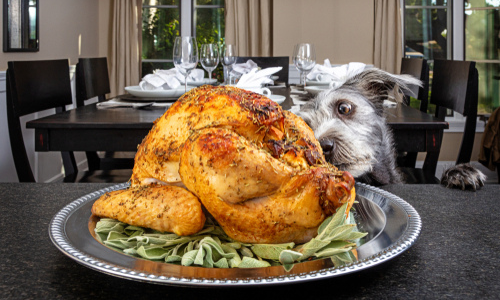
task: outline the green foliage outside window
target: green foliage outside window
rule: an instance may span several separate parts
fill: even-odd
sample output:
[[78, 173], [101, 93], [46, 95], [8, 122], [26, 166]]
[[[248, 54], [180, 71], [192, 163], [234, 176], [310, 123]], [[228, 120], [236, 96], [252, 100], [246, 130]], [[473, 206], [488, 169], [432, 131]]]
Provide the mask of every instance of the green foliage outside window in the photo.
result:
[[[224, 19], [224, 8], [210, 9], [212, 8], [200, 8], [196, 10], [196, 37], [198, 44], [198, 49], [201, 49], [201, 44], [219, 44], [219, 50], [224, 43], [225, 24]], [[212, 77], [218, 80], [218, 82], [223, 82], [223, 68], [219, 58], [219, 63], [217, 67], [213, 72]], [[205, 77], [209, 77], [207, 73]]]
[[[163, 0], [160, 5], [173, 5], [177, 6], [165, 8], [159, 7], [147, 7], [148, 1], [144, 1], [144, 6], [142, 14], [142, 60], [168, 60], [152, 62], [143, 61], [142, 66], [142, 76], [153, 73], [155, 69], [169, 69], [174, 67], [172, 62], [173, 50], [173, 44], [176, 36], [180, 36], [180, 10], [178, 0]], [[194, 18], [196, 37], [198, 44], [198, 48], [201, 49], [201, 44], [212, 43], [222, 46], [224, 42], [225, 25], [224, 18], [224, 8], [210, 8], [204, 7], [195, 9]], [[223, 5], [225, 1], [217, 0], [197, 0], [195, 5]], [[218, 67], [213, 71], [212, 78], [216, 78], [219, 82], [223, 81], [223, 69], [221, 64], [219, 63]], [[197, 68], [202, 69], [201, 63]], [[208, 78], [208, 74], [204, 77]]]

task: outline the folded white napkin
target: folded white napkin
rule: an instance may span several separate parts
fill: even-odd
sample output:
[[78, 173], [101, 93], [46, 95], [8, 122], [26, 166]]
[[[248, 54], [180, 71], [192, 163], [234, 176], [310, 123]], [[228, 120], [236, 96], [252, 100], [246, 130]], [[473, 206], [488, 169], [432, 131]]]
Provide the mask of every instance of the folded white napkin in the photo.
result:
[[275, 82], [270, 78], [271, 75], [280, 71], [283, 67], [271, 67], [264, 69], [258, 70], [257, 68], [251, 69], [249, 73], [243, 74], [236, 85], [238, 87], [254, 87], [261, 86], [264, 84], [271, 84]]
[[353, 62], [346, 64], [340, 66], [332, 67], [328, 59], [326, 59], [324, 65], [315, 66], [311, 72], [306, 77], [311, 80], [316, 80], [316, 76], [319, 74], [324, 74], [328, 75], [332, 77], [332, 81], [329, 86], [333, 89], [338, 88], [350, 78], [357, 75], [363, 71], [366, 67], [365, 63]]
[[[188, 85], [190, 81], [193, 81], [198, 82], [203, 81], [204, 77], [204, 71], [201, 69], [195, 69], [191, 71], [187, 78], [188, 83]], [[184, 83], [184, 76], [181, 76], [181, 83]], [[178, 73], [179, 75], [181, 74], [179, 73]]]
[[250, 73], [249, 72], [253, 69], [258, 68], [258, 66], [254, 61], [250, 60], [248, 60], [248, 61], [244, 63], [234, 64], [232, 67], [232, 72], [240, 73], [235, 75], [239, 76], [238, 77], [244, 74]]
[[330, 59], [325, 59], [323, 65], [317, 64], [315, 65], [311, 71], [307, 74], [306, 78], [309, 80], [316, 80], [317, 75], [322, 74], [329, 74], [331, 73], [331, 69], [333, 68], [329, 60]]
[[[185, 77], [175, 68], [165, 70], [155, 70], [154, 74], [149, 74], [145, 76], [139, 84], [139, 87], [143, 90], [164, 90], [175, 89], [185, 82]], [[189, 81], [202, 81], [204, 78], [204, 71], [200, 69], [195, 69], [190, 72], [187, 79], [189, 83]]]

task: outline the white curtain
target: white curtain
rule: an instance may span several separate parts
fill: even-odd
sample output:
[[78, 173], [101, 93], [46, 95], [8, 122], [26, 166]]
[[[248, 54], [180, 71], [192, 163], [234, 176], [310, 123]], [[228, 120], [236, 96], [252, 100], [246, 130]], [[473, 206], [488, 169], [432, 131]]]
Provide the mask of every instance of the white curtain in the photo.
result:
[[400, 0], [375, 0], [374, 3], [375, 16], [374, 33], [374, 54], [373, 61], [375, 66], [379, 68], [395, 74], [399, 74], [401, 65], [401, 61], [403, 54], [402, 35], [403, 33]]
[[237, 56], [272, 56], [272, 0], [225, 0], [225, 38], [226, 44], [234, 44], [237, 52]]
[[141, 78], [141, 63], [142, 41], [142, 0], [112, 0], [111, 7], [112, 12], [111, 25], [110, 52], [108, 62], [110, 73], [110, 85], [111, 91], [110, 96], [116, 96], [125, 93], [125, 86], [138, 85]]

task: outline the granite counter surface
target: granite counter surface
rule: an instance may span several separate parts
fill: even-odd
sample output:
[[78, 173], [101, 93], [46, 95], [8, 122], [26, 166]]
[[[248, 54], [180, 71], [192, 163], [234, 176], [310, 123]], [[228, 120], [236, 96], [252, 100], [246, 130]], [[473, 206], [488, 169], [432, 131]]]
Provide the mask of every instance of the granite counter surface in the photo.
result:
[[58, 184], [0, 183], [1, 216], [0, 221], [2, 244], [0, 251], [0, 299], [150, 299], [159, 298], [182, 299], [316, 299], [338, 298], [367, 299], [498, 299], [500, 294], [500, 236], [498, 232], [500, 209], [500, 185], [488, 185], [477, 192], [472, 192], [447, 189], [438, 185], [390, 185], [382, 188], [409, 202], [420, 214], [423, 225], [422, 231], [416, 243], [404, 253], [380, 266], [342, 277], [280, 286], [225, 289], [192, 288], [156, 285], [117, 278], [88, 269], [67, 257], [52, 244], [48, 235], [48, 225], [54, 215], [68, 203], [88, 193], [110, 186], [109, 184]]

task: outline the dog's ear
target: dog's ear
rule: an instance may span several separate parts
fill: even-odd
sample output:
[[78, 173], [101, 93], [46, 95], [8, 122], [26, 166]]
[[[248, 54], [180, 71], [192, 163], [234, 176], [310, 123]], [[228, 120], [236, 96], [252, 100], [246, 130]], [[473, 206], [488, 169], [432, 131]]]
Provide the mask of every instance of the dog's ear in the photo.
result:
[[372, 102], [381, 114], [383, 110], [383, 102], [384, 100], [393, 98], [393, 92], [396, 87], [403, 90], [409, 90], [409, 86], [412, 85], [422, 86], [422, 82], [410, 75], [395, 75], [377, 68], [370, 68], [347, 80], [343, 85], [348, 85], [358, 89], [362, 93], [364, 94], [366, 98]]

